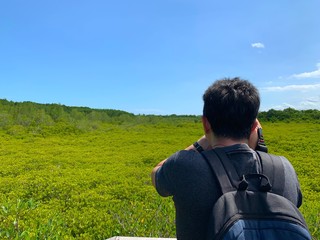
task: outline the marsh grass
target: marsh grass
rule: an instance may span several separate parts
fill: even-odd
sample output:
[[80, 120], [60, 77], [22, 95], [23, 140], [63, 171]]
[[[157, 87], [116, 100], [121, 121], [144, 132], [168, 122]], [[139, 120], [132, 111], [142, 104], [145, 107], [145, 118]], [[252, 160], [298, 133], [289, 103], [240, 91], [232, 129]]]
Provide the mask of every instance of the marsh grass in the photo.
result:
[[[160, 198], [151, 185], [150, 172], [157, 163], [174, 152], [184, 148], [202, 135], [201, 123], [193, 118], [165, 122], [153, 121], [131, 124], [126, 122], [100, 123], [89, 131], [77, 130], [58, 125], [31, 131], [21, 126], [14, 126], [0, 130], [0, 239], [105, 239], [117, 235], [155, 237], [175, 237], [174, 214], [174, 206], [170, 198]], [[304, 195], [304, 202], [301, 210], [315, 239], [320, 239], [320, 189], [319, 185], [320, 179], [319, 125], [310, 123], [263, 123], [264, 133], [270, 152], [286, 156], [293, 164], [297, 172]]]

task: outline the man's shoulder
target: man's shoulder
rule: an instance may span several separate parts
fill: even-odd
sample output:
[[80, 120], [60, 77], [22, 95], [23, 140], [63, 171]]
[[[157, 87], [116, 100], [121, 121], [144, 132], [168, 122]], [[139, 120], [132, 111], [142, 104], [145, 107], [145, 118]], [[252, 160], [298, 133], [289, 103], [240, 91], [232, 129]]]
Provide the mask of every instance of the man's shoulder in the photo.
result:
[[169, 157], [166, 162], [167, 164], [182, 165], [187, 165], [199, 163], [199, 160], [203, 158], [201, 154], [195, 151], [191, 150], [181, 150], [179, 151], [178, 151]]
[[[275, 160], [281, 161], [284, 166], [285, 167], [292, 166], [289, 160], [284, 156], [276, 154], [271, 153], [267, 153], [259, 151], [256, 151], [261, 158], [265, 160], [268, 158], [277, 159]], [[266, 157], [267, 156], [269, 157]]]

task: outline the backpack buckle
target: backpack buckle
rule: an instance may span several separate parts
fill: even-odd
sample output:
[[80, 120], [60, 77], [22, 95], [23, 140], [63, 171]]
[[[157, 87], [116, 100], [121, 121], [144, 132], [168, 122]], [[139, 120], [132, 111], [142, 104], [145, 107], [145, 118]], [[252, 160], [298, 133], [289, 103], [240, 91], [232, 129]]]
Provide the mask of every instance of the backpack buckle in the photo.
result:
[[[240, 191], [244, 191], [248, 189], [249, 185], [254, 187], [257, 191], [266, 192], [270, 191], [272, 189], [272, 185], [270, 183], [269, 178], [266, 176], [267, 175], [254, 173], [255, 174], [249, 174], [243, 175], [238, 186], [238, 190]], [[253, 179], [256, 181], [249, 181]]]
[[247, 180], [246, 181], [246, 177], [247, 176], [243, 175], [241, 181], [238, 186], [238, 190], [243, 191], [245, 191], [248, 187], [249, 184]]

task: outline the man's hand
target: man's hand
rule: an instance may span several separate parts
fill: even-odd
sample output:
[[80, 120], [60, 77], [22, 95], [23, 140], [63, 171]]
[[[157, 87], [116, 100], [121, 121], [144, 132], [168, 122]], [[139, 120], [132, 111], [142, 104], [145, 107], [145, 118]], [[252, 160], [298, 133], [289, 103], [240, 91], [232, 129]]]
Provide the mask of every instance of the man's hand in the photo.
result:
[[257, 118], [256, 121], [250, 135], [248, 143], [249, 147], [253, 149], [256, 149], [258, 142], [258, 129], [261, 128], [262, 128], [260, 123]]

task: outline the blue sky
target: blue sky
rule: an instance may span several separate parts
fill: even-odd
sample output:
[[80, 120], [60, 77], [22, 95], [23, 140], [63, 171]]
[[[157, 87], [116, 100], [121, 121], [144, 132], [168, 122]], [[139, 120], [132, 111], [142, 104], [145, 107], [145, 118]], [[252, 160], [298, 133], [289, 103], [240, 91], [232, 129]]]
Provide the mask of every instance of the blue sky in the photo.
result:
[[258, 87], [262, 100], [261, 111], [291, 107], [298, 109], [320, 109], [320, 0], [249, 1], [181, 0], [89, 0], [60, 0], [54, 1], [44, 0], [11, 0], [0, 2], [0, 98], [15, 101], [31, 101], [41, 103], [58, 103], [69, 106], [85, 106], [93, 108], [118, 109], [137, 114], [202, 114], [202, 94], [213, 81], [220, 78], [239, 76], [249, 80]]

